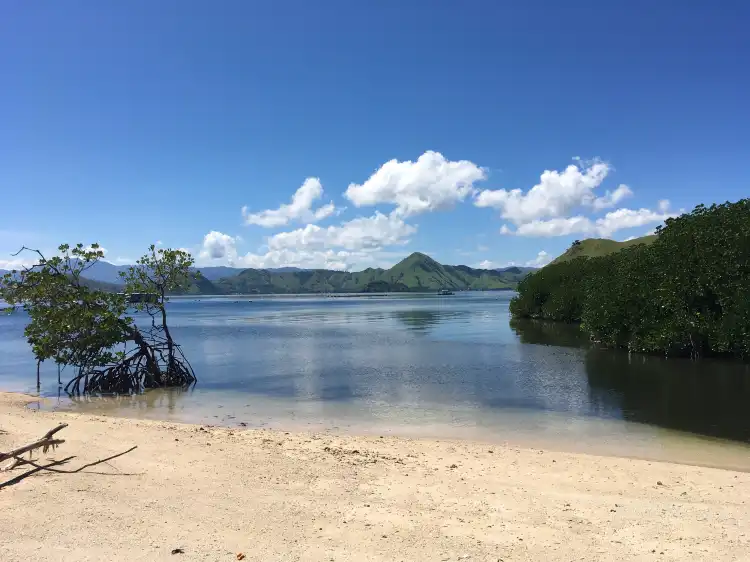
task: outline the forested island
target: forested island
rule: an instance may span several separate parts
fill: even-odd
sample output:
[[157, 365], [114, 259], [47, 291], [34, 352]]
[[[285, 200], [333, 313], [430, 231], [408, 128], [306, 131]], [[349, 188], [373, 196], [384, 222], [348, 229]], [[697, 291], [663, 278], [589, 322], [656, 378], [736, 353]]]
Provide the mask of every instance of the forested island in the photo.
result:
[[666, 221], [654, 236], [599, 257], [587, 257], [577, 242], [556, 261], [519, 282], [518, 295], [511, 301], [510, 310], [514, 317], [579, 323], [582, 330], [593, 340], [607, 346], [625, 348], [629, 351], [698, 357], [709, 356], [732, 356], [744, 359], [750, 358], [750, 198], [733, 203], [696, 207], [692, 212]]

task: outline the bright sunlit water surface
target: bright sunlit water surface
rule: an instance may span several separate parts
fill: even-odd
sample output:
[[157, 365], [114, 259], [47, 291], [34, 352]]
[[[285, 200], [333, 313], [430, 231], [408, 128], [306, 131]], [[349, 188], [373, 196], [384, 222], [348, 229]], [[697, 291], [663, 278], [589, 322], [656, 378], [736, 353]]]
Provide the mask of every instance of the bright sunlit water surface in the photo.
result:
[[[409, 295], [389, 297], [289, 297], [175, 298], [169, 304], [170, 325], [200, 381], [189, 391], [152, 391], [134, 397], [70, 399], [58, 388], [56, 367], [43, 365], [41, 395], [52, 398], [39, 407], [233, 426], [264, 427], [470, 439], [750, 469], [750, 369], [747, 364], [710, 360], [699, 361], [637, 356], [591, 347], [575, 327], [527, 321], [511, 323], [508, 311], [510, 292], [447, 295]], [[0, 315], [0, 389], [36, 393], [35, 362], [22, 334], [27, 318], [23, 313]]]

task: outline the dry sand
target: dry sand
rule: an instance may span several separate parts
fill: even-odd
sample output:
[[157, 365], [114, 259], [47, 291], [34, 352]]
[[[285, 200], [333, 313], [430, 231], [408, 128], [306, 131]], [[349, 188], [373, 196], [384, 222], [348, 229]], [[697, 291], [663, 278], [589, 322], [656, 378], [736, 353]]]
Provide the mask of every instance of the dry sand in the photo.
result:
[[[374, 561], [395, 560], [546, 561], [599, 560], [710, 561], [750, 560], [750, 474], [691, 466], [526, 449], [469, 442], [307, 434], [262, 430], [243, 430], [27, 410], [20, 395], [0, 394], [0, 451], [39, 437], [59, 422], [70, 423], [60, 434], [67, 442], [41, 459], [75, 456], [65, 467], [71, 469], [138, 445], [132, 453], [74, 474], [37, 473], [0, 489], [0, 561], [83, 560], [236, 560], [241, 552], [245, 560]], [[27, 467], [0, 474], [0, 484], [25, 472]]]

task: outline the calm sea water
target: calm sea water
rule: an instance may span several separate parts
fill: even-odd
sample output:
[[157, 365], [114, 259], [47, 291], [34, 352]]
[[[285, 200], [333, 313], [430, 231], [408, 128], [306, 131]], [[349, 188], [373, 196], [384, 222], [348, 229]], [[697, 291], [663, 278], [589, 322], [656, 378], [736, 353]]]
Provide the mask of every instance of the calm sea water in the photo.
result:
[[[43, 366], [41, 394], [52, 398], [53, 407], [205, 423], [385, 433], [514, 441], [644, 457], [696, 461], [696, 456], [711, 455], [702, 462], [736, 464], [743, 455], [750, 467], [750, 366], [738, 363], [635, 356], [591, 347], [574, 327], [533, 322], [510, 322], [508, 310], [510, 293], [483, 293], [467, 295], [333, 298], [305, 297], [175, 299], [168, 305], [171, 329], [198, 374], [199, 382], [191, 391], [153, 391], [137, 397], [69, 400], [59, 390], [55, 366]], [[23, 314], [0, 315], [0, 389], [36, 392], [35, 363], [22, 334], [26, 319]]]

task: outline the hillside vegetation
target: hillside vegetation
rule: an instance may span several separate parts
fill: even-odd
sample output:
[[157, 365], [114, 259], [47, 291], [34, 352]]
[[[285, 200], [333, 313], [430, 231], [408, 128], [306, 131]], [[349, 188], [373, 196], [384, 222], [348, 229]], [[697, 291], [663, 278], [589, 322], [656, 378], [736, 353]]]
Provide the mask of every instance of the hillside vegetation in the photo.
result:
[[[349, 272], [319, 269], [315, 270], [305, 270], [293, 268], [263, 269], [206, 268], [211, 275], [204, 275], [203, 271], [190, 273], [191, 279], [178, 293], [188, 295], [255, 294], [276, 294], [350, 292], [407, 292], [436, 291], [440, 289], [461, 290], [506, 290], [515, 289], [519, 281], [529, 273], [529, 268], [510, 267], [503, 270], [487, 270], [461, 266], [442, 265], [423, 253], [414, 253], [389, 269], [369, 268], [359, 272]], [[82, 278], [82, 282], [88, 287], [108, 292], [118, 292], [123, 290], [123, 284], [109, 280], [118, 279], [121, 266], [115, 266], [106, 262], [98, 262], [85, 273], [97, 276], [93, 278]], [[209, 279], [221, 270], [239, 273], [218, 279]]]
[[569, 261], [579, 257], [587, 257], [592, 258], [605, 256], [626, 248], [632, 247], [641, 244], [652, 244], [656, 238], [656, 235], [649, 235], [620, 242], [613, 240], [592, 238], [574, 242], [568, 250], [550, 263], [554, 264]]
[[441, 289], [464, 290], [490, 290], [513, 289], [525, 274], [513, 271], [504, 272], [476, 269], [465, 266], [442, 265], [426, 255], [416, 252], [389, 269], [369, 268], [359, 272], [347, 272], [327, 270], [273, 271], [257, 269], [248, 269], [237, 275], [213, 282], [217, 294], [279, 293], [369, 292], [420, 291], [435, 291]]
[[551, 264], [521, 281], [510, 308], [513, 316], [581, 323], [581, 328], [596, 342], [637, 352], [656, 352], [672, 355], [731, 355], [750, 359], [750, 214], [750, 198], [734, 203], [696, 207], [691, 213], [667, 220], [650, 244], [636, 244], [601, 257], [576, 257]]

